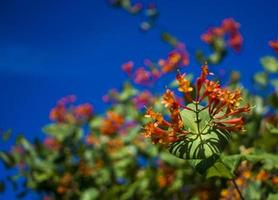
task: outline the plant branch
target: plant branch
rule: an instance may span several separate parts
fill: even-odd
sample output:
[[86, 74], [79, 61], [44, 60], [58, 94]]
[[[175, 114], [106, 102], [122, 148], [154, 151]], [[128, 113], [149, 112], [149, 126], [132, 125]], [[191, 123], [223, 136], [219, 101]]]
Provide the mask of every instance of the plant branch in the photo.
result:
[[232, 182], [235, 188], [239, 194], [241, 199], [241, 200], [245, 200], [239, 188], [234, 179], [232, 179]]

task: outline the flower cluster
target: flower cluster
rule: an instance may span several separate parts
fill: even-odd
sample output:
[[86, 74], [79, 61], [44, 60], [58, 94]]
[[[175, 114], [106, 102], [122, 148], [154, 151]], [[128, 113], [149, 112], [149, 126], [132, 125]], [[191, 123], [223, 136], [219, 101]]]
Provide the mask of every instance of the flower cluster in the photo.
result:
[[231, 18], [227, 18], [223, 20], [221, 26], [217, 27], [213, 27], [209, 28], [207, 32], [202, 35], [201, 37], [203, 41], [209, 44], [213, 44], [216, 40], [218, 38], [222, 38], [226, 37], [227, 39], [228, 45], [237, 52], [240, 51], [241, 47], [242, 47], [243, 39], [241, 33], [239, 32], [240, 24], [233, 19]]
[[165, 120], [162, 114], [155, 112], [154, 112], [152, 108], [148, 108], [145, 117], [150, 118], [155, 121], [147, 123], [144, 128], [146, 137], [151, 137], [151, 138], [154, 143], [158, 143], [167, 145], [167, 144], [175, 142], [179, 140], [185, 135], [188, 133], [184, 130], [183, 123], [180, 114], [180, 106], [178, 102], [174, 97], [174, 93], [169, 90], [167, 90], [163, 97], [162, 103], [163, 103], [165, 107], [169, 109], [171, 122]]
[[103, 133], [105, 135], [111, 135], [117, 132], [124, 123], [124, 117], [112, 111], [108, 111], [110, 112], [107, 112], [106, 117], [104, 119], [100, 128], [101, 133]]
[[161, 68], [161, 70], [163, 73], [167, 73], [172, 71], [176, 69], [181, 67], [186, 66], [189, 64], [189, 57], [184, 44], [182, 43], [178, 43], [175, 47], [175, 49], [169, 53], [168, 57], [166, 60], [162, 59], [160, 59], [158, 63]]
[[140, 67], [135, 70], [134, 68], [134, 64], [132, 61], [128, 61], [128, 62], [123, 64], [122, 69], [136, 84], [147, 85], [153, 84], [156, 81], [164, 74], [168, 73], [180, 68], [188, 65], [189, 63], [189, 57], [186, 49], [184, 44], [180, 43], [179, 42], [176, 46], [175, 44], [175, 49], [171, 51], [166, 59], [161, 59], [156, 63], [151, 62], [150, 60], [146, 59], [144, 63], [145, 65], [144, 67]]
[[51, 110], [50, 115], [50, 119], [59, 123], [60, 123], [81, 124], [87, 122], [90, 118], [92, 115], [93, 108], [91, 104], [87, 103], [76, 106], [72, 105], [76, 100], [75, 96], [74, 95], [70, 95], [70, 96], [65, 97], [58, 101], [55, 107]]
[[207, 112], [210, 117], [210, 121], [209, 125], [212, 127], [228, 131], [244, 131], [244, 121], [241, 115], [243, 113], [250, 112], [250, 106], [248, 105], [241, 107], [240, 104], [242, 97], [240, 90], [231, 90], [227, 88], [221, 88], [219, 83], [208, 79], [209, 71], [207, 66], [206, 65], [202, 67], [201, 75], [197, 78], [194, 88], [191, 84], [189, 80], [187, 80], [185, 74], [178, 74], [176, 78], [178, 85], [178, 90], [183, 93], [186, 102], [195, 104], [197, 109], [193, 109], [180, 103], [176, 98], [173, 92], [168, 89], [164, 95], [161, 103], [170, 110], [170, 122], [164, 119], [163, 115], [155, 112], [150, 108], [147, 111], [145, 117], [151, 118], [151, 122], [147, 123], [144, 128], [145, 136], [151, 138], [154, 143], [169, 144], [183, 139], [183, 137], [187, 135], [188, 131], [181, 117], [181, 111], [185, 109], [196, 113], [202, 111]]

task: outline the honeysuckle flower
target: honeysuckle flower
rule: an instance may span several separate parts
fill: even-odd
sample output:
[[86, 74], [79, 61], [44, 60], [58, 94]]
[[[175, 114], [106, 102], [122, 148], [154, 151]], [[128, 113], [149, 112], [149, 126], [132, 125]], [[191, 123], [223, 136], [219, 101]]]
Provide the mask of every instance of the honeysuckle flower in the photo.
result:
[[255, 179], [261, 181], [265, 181], [269, 179], [270, 175], [269, 173], [264, 170], [260, 170], [258, 174], [256, 175]]
[[269, 41], [269, 45], [277, 54], [278, 52], [278, 40], [272, 40], [274, 41]]
[[278, 183], [278, 176], [274, 176], [271, 180], [274, 185], [277, 185]]
[[201, 35], [201, 39], [205, 42], [209, 44], [212, 44], [214, 39], [216, 38], [214, 37], [223, 37], [224, 33], [225, 35], [225, 30], [221, 27], [212, 27], [208, 29], [208, 31]]
[[134, 62], [132, 61], [128, 61], [128, 62], [123, 64], [122, 66], [122, 70], [130, 76], [132, 73], [133, 68], [134, 66]]
[[190, 81], [185, 78], [185, 74], [181, 75], [182, 74], [178, 74], [176, 77], [176, 78], [178, 82], [179, 86], [178, 90], [181, 92], [185, 93], [189, 93], [193, 91], [193, 88], [189, 85], [191, 84]]
[[170, 122], [164, 119], [164, 118], [161, 113], [154, 112], [151, 108], [147, 109], [147, 111], [145, 117], [151, 119], [155, 122], [149, 122], [144, 128], [146, 137], [150, 137], [154, 143], [158, 143], [166, 145], [173, 142], [178, 141], [180, 137], [188, 133], [184, 130], [183, 129], [183, 125], [181, 117], [179, 111], [179, 104], [176, 100], [173, 93], [169, 90], [167, 90], [163, 97], [162, 102], [167, 109], [168, 107], [170, 114]]
[[218, 39], [222, 39], [226, 41], [227, 41], [227, 45], [229, 45], [234, 51], [239, 52], [241, 49], [243, 43], [243, 39], [241, 34], [239, 30], [240, 26], [241, 25], [232, 18], [227, 18], [223, 20], [221, 26], [217, 27], [210, 27], [208, 30], [208, 31], [201, 35], [201, 39], [208, 44], [212, 45]]
[[240, 33], [234, 33], [236, 34], [232, 34], [228, 40], [228, 42], [229, 46], [237, 52], [239, 52], [241, 49], [243, 43], [243, 39]]
[[100, 128], [101, 133], [103, 133], [105, 135], [111, 135], [117, 132], [122, 125], [124, 124], [124, 120], [123, 116], [120, 115], [112, 111], [108, 111], [106, 114], [106, 117], [104, 119]]
[[175, 169], [168, 165], [164, 162], [160, 162], [158, 166], [158, 171], [157, 182], [160, 188], [163, 188], [168, 186], [172, 184], [175, 179], [175, 174], [176, 176]]
[[99, 142], [99, 139], [92, 134], [88, 134], [85, 139], [86, 144], [91, 145], [93, 145]]
[[92, 105], [88, 103], [83, 104], [79, 105], [78, 106], [74, 108], [74, 113], [76, 117], [81, 118], [86, 118], [86, 119], [90, 117], [91, 117], [93, 109]]
[[142, 67], [138, 68], [135, 72], [134, 77], [134, 82], [138, 84], [141, 84], [146, 85], [150, 83], [151, 83], [152, 79], [152, 75], [150, 71], [148, 71]]
[[74, 103], [76, 99], [75, 96], [71, 95], [71, 96], [64, 97], [60, 100], [58, 101], [56, 105], [50, 112], [50, 119], [59, 123], [81, 124], [82, 124], [89, 120], [89, 119], [92, 115], [92, 111], [93, 109], [92, 105], [88, 103], [82, 104], [75, 106]]
[[222, 21], [222, 25], [221, 26], [224, 31], [230, 34], [237, 33], [240, 27], [240, 24], [237, 22], [232, 18], [227, 18]]
[[136, 108], [140, 109], [153, 103], [154, 102], [154, 98], [152, 94], [151, 95], [150, 91], [146, 90], [142, 92], [136, 96], [132, 99], [133, 102], [136, 107]]
[[162, 73], [167, 73], [177, 69], [185, 66], [189, 64], [189, 57], [184, 44], [180, 43], [178, 44], [177, 44], [174, 50], [170, 52], [167, 59], [166, 60], [162, 59], [159, 60], [158, 64], [160, 65]]
[[[189, 102], [190, 103], [196, 104], [196, 110], [185, 105], [181, 105], [176, 99], [175, 95], [171, 90], [167, 89], [162, 99], [162, 103], [170, 112], [170, 121], [165, 120], [162, 114], [154, 112], [151, 108], [148, 108], [145, 117], [150, 118], [152, 121], [147, 124], [144, 128], [146, 137], [150, 137], [154, 143], [169, 144], [183, 139], [188, 133], [186, 125], [181, 117], [181, 111], [185, 109], [191, 112], [207, 112], [210, 117], [209, 126], [230, 132], [233, 131], [237, 132], [244, 130], [244, 119], [242, 114], [250, 111], [250, 106], [248, 105], [241, 107], [240, 104], [242, 97], [240, 90], [231, 90], [227, 88], [222, 88], [218, 82], [208, 80], [208, 75], [213, 74], [208, 71], [208, 65], [203, 65], [200, 76], [196, 80], [195, 87], [191, 87], [190, 82], [186, 79], [185, 75], [178, 74], [176, 77], [178, 84], [178, 90], [183, 93]], [[200, 110], [198, 108], [199, 105], [203, 105]]]
[[43, 144], [44, 142], [45, 147], [51, 150], [59, 150], [61, 146], [59, 142], [54, 138], [50, 137], [46, 137], [48, 138], [45, 138]]

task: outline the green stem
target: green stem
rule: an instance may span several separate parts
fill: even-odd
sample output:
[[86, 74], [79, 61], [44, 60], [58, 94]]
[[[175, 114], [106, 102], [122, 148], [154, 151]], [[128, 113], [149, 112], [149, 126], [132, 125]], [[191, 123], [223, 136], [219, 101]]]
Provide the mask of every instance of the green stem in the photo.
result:
[[195, 104], [196, 108], [196, 118], [197, 126], [198, 134], [201, 134], [200, 130], [199, 121], [199, 114], [198, 103], [200, 102], [196, 102]]

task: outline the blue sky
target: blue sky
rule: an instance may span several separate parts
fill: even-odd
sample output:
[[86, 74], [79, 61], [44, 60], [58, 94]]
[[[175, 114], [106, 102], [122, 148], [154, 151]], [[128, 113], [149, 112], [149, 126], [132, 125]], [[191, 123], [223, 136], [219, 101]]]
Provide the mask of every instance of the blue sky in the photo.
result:
[[[48, 114], [50, 109], [60, 97], [70, 94], [76, 94], [79, 102], [91, 102], [98, 112], [103, 111], [105, 107], [101, 99], [107, 90], [114, 87], [119, 87], [125, 78], [120, 69], [121, 63], [131, 60], [140, 65], [145, 57], [155, 60], [161, 57], [165, 57], [170, 49], [168, 45], [162, 42], [159, 37], [159, 29], [154, 29], [146, 33], [140, 33], [138, 26], [143, 17], [137, 16], [131, 16], [122, 10], [110, 8], [105, 0], [87, 0], [81, 1], [63, 0], [59, 1], [55, 0], [42, 1], [30, 0], [1, 0], [0, 5], [0, 89], [1, 93], [0, 104], [0, 129], [13, 128], [15, 134], [24, 132], [27, 137], [41, 136], [41, 127], [48, 122]], [[243, 72], [243, 81], [246, 86], [251, 86], [250, 80], [252, 73], [260, 69], [259, 57], [268, 54], [274, 54], [267, 44], [269, 40], [278, 38], [278, 0], [264, 0], [235, 0], [231, 1], [215, 0], [196, 0], [192, 1], [176, 0], [156, 0], [161, 15], [158, 22], [161, 29], [172, 33], [187, 44], [192, 62], [186, 71], [195, 70], [198, 65], [194, 62], [193, 53], [198, 48], [208, 49], [200, 40], [200, 36], [210, 25], [219, 25], [223, 18], [232, 17], [241, 23], [241, 29], [244, 39], [244, 49], [239, 55], [231, 53], [227, 59], [221, 64], [222, 68], [239, 70]]]

